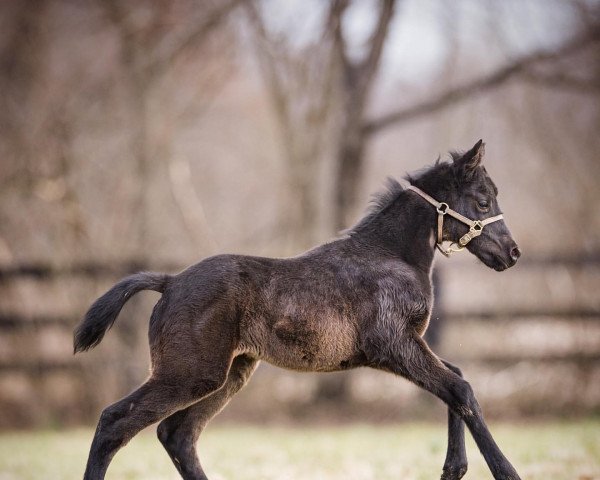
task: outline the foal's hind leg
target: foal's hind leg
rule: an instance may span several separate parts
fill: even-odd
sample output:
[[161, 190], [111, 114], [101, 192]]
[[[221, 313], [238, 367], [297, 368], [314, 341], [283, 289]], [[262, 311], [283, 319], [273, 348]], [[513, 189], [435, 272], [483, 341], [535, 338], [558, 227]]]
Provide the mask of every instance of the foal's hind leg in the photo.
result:
[[521, 480], [516, 471], [500, 450], [490, 433], [484, 421], [480, 407], [469, 384], [458, 375], [447, 368], [431, 351], [422, 339], [416, 335], [404, 337], [402, 348], [397, 354], [393, 361], [386, 362], [385, 368], [403, 376], [442, 399], [465, 422], [472, 434], [493, 475], [496, 480]]
[[155, 371], [154, 375], [135, 392], [105, 409], [101, 415], [91, 448], [85, 473], [84, 480], [99, 480], [103, 479], [109, 464], [115, 453], [142, 429], [193, 403], [219, 389], [224, 385], [231, 361], [232, 353], [222, 349], [219, 355], [215, 354], [215, 359], [211, 363], [199, 362], [193, 368], [176, 370], [176, 366]]
[[[466, 474], [468, 463], [466, 453], [464, 423], [459, 415], [457, 414], [449, 407], [448, 410], [448, 447], [441, 480], [459, 480]], [[462, 373], [460, 369], [447, 361], [440, 359], [447, 368], [457, 374], [462, 378]]]
[[203, 480], [207, 478], [203, 471], [196, 452], [196, 444], [200, 434], [211, 418], [221, 411], [232, 397], [236, 393], [244, 386], [256, 367], [258, 360], [242, 354], [234, 359], [225, 384], [222, 388], [196, 403], [183, 410], [176, 412], [162, 421], [158, 426], [157, 433], [159, 438], [182, 477], [187, 480]]

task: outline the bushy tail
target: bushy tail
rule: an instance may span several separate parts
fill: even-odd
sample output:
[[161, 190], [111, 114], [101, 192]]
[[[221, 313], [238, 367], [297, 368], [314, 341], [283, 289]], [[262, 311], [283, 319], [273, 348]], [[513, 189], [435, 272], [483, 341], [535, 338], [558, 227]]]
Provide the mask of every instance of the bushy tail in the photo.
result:
[[74, 332], [74, 353], [85, 351], [94, 347], [100, 343], [106, 332], [114, 323], [123, 306], [133, 295], [142, 290], [151, 290], [163, 293], [170, 276], [165, 274], [142, 272], [125, 278], [115, 285], [107, 292], [95, 301], [86, 314], [84, 319], [76, 328]]

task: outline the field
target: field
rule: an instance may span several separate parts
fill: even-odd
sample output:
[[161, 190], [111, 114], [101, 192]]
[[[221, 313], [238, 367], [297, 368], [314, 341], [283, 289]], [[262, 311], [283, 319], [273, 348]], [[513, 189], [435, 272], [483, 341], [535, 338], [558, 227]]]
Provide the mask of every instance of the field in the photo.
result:
[[[445, 429], [443, 425], [423, 424], [408, 424], [385, 427], [361, 425], [335, 427], [275, 428], [216, 426], [208, 429], [200, 440], [199, 448], [205, 469], [211, 480], [243, 479], [248, 480], [382, 480], [393, 479], [414, 480], [439, 478], [445, 454]], [[525, 480], [600, 480], [600, 419], [572, 422], [495, 424], [491, 426], [498, 442]], [[77, 430], [5, 433], [0, 434], [0, 480], [80, 479], [93, 432], [90, 428]], [[179, 478], [152, 431], [148, 430], [138, 436], [116, 456], [109, 470], [107, 479], [175, 479]], [[480, 480], [492, 478], [470, 437], [468, 443], [470, 466], [465, 479]]]

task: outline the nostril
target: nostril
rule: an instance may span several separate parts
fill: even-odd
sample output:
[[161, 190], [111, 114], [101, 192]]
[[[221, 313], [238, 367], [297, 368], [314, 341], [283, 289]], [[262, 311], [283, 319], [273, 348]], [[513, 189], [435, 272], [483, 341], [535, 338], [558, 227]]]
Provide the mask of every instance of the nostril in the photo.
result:
[[511, 259], [516, 262], [521, 255], [521, 252], [519, 248], [516, 246], [511, 249], [510, 253]]

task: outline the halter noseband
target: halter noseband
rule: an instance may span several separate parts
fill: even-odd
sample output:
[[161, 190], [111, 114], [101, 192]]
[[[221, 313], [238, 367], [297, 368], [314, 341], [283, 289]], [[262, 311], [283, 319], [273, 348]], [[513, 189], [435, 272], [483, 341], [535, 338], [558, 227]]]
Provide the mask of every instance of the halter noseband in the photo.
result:
[[[406, 188], [412, 190], [435, 207], [438, 214], [437, 229], [437, 239], [436, 246], [441, 253], [448, 257], [454, 252], [462, 251], [469, 242], [474, 238], [482, 234], [484, 226], [503, 219], [503, 215], [501, 214], [481, 220], [472, 220], [451, 209], [447, 203], [437, 201], [417, 187], [411, 185]], [[446, 250], [442, 247], [443, 237], [443, 223], [445, 214], [449, 215], [470, 227], [469, 231], [459, 239], [458, 244], [453, 242]]]

